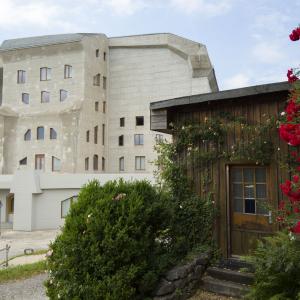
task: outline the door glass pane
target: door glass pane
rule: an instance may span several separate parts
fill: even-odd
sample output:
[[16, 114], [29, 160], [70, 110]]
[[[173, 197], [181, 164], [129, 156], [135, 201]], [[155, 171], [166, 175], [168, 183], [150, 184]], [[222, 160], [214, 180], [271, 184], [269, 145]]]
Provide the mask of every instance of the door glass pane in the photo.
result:
[[256, 184], [256, 197], [259, 198], [266, 198], [267, 194], [266, 196], [266, 184]]
[[253, 199], [245, 199], [245, 213], [254, 214], [255, 214], [255, 200]]
[[254, 198], [254, 185], [245, 185], [244, 188], [244, 197], [247, 198]]
[[266, 215], [268, 214], [269, 209], [267, 205], [267, 201], [265, 200], [258, 200], [256, 204], [257, 208], [257, 214], [261, 214]]
[[261, 183], [261, 182], [264, 183], [266, 182], [266, 169], [264, 168], [256, 168], [255, 173], [256, 178], [256, 182]]
[[240, 168], [234, 168], [232, 171], [232, 181], [235, 182], [242, 182], [242, 169]]
[[241, 198], [234, 198], [234, 212], [238, 212], [243, 213], [243, 199]]
[[242, 198], [243, 196], [243, 185], [241, 184], [233, 184], [233, 197], [238, 197]]
[[254, 169], [252, 168], [244, 168], [244, 182], [253, 182], [254, 180]]

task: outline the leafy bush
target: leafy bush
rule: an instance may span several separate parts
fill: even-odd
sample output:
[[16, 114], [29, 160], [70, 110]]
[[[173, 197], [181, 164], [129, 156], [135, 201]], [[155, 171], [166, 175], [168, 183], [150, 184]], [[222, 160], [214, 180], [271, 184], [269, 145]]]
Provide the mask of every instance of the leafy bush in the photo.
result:
[[161, 274], [171, 265], [172, 257], [167, 240], [162, 237], [166, 231], [170, 217], [170, 212], [164, 195], [159, 193], [147, 182], [124, 183], [123, 181], [115, 182], [110, 182], [101, 187], [97, 181], [93, 181], [83, 188], [79, 195], [78, 202], [73, 204], [70, 212], [66, 219], [65, 225], [61, 234], [50, 247], [54, 251], [48, 260], [49, 279], [46, 283], [48, 297], [52, 299], [123, 299], [147, 299], [153, 290]]
[[253, 255], [249, 260], [254, 264], [255, 270], [255, 283], [247, 299], [263, 300], [270, 299], [274, 300], [289, 299], [300, 299], [300, 242], [296, 240], [285, 232], [278, 232], [275, 236], [266, 238], [264, 241], [260, 241]]

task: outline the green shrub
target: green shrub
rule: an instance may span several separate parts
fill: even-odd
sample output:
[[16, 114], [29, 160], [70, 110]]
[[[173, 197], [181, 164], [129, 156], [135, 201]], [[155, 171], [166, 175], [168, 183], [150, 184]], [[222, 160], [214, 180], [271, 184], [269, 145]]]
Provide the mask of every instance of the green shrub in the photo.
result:
[[300, 242], [292, 238], [285, 232], [278, 232], [275, 236], [266, 238], [264, 241], [260, 241], [256, 250], [255, 251], [253, 256], [249, 258], [249, 261], [253, 263], [255, 268], [255, 283], [247, 299], [264, 300], [270, 299], [274, 300], [289, 299], [300, 299]]
[[172, 256], [167, 242], [162, 239], [162, 234], [166, 231], [170, 214], [163, 194], [159, 194], [151, 185], [146, 182], [125, 183], [121, 181], [108, 183], [101, 187], [98, 182], [93, 181], [83, 188], [79, 195], [78, 202], [73, 204], [64, 226], [62, 233], [51, 246], [53, 252], [48, 261], [49, 279], [46, 284], [48, 296], [52, 299], [130, 299], [146, 299], [154, 288], [161, 274], [171, 264]]

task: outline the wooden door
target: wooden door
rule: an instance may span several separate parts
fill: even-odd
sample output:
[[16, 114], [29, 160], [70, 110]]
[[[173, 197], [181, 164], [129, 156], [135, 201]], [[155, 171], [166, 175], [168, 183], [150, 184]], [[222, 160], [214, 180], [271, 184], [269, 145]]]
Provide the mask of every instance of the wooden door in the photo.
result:
[[273, 203], [270, 198], [269, 181], [269, 170], [267, 167], [249, 166], [233, 166], [230, 168], [229, 181], [229, 195], [230, 199], [229, 203], [230, 219], [230, 244], [229, 253], [232, 255], [244, 255], [250, 253], [257, 244], [257, 240], [264, 236], [270, 235], [274, 231], [275, 227], [272, 221], [269, 209], [269, 205]]

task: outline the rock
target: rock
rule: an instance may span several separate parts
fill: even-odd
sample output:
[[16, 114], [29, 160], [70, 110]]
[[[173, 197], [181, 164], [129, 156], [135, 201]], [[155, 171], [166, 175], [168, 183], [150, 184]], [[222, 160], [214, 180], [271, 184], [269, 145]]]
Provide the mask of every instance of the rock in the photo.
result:
[[207, 265], [208, 261], [209, 261], [210, 255], [207, 253], [203, 253], [205, 254], [202, 254], [198, 257], [196, 258], [194, 262], [198, 265]]
[[173, 281], [182, 278], [186, 277], [188, 273], [189, 267], [189, 266], [184, 265], [186, 266], [182, 266], [176, 267], [170, 270], [166, 275], [166, 279], [170, 281]]
[[160, 282], [158, 287], [155, 293], [154, 292], [155, 296], [162, 296], [173, 293], [175, 289], [175, 287], [173, 283], [164, 279], [163, 278]]
[[205, 267], [202, 265], [197, 265], [194, 270], [193, 277], [193, 279], [198, 280], [200, 280], [203, 273], [204, 273]]

